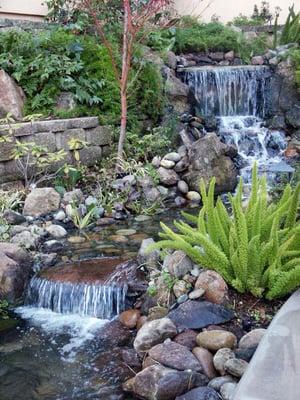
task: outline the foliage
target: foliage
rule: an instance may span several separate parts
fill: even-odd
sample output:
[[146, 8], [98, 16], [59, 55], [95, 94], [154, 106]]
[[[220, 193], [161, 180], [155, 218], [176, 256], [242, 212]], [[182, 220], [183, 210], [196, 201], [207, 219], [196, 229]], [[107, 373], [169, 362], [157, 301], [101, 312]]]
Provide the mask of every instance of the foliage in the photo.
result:
[[187, 221], [197, 226], [193, 227], [182, 221], [173, 222], [180, 233], [176, 233], [162, 223], [163, 232], [159, 235], [164, 239], [148, 249], [161, 248], [182, 249], [195, 262], [206, 268], [213, 269], [222, 275], [225, 280], [241, 293], [249, 292], [258, 297], [265, 295], [267, 299], [272, 299], [286, 295], [295, 289], [300, 285], [300, 226], [297, 216], [299, 208], [300, 182], [294, 191], [287, 185], [278, 203], [268, 202], [268, 197], [265, 177], [257, 178], [257, 166], [255, 165], [252, 176], [252, 190], [247, 206], [243, 207], [242, 193], [243, 185], [242, 179], [235, 196], [229, 195], [230, 203], [233, 213], [232, 217], [219, 197], [215, 203], [214, 196], [215, 179], [212, 180], [207, 191], [203, 180], [201, 184], [201, 193], [203, 205], [197, 217], [184, 213]]
[[147, 40], [147, 45], [151, 47], [153, 49], [157, 51], [168, 51], [172, 49], [175, 45], [176, 41], [176, 28], [174, 27], [170, 27], [172, 28], [158, 29], [149, 33]]
[[94, 206], [84, 215], [82, 215], [79, 209], [73, 204], [71, 204], [72, 210], [70, 217], [71, 217], [73, 223], [78, 230], [81, 231], [88, 228], [92, 223], [93, 220], [97, 213], [96, 207]]
[[291, 7], [289, 7], [289, 14], [283, 29], [280, 39], [280, 43], [282, 44], [297, 43], [300, 45], [300, 12], [296, 13], [295, 14], [294, 5]]
[[232, 22], [234, 26], [259, 26], [264, 25], [267, 23], [271, 23], [271, 22], [274, 18], [278, 17], [281, 10], [279, 7], [276, 7], [274, 13], [271, 12], [269, 3], [265, 1], [261, 1], [260, 9], [257, 5], [254, 5], [253, 13], [252, 13], [251, 17], [248, 17], [242, 14], [241, 14], [237, 17], [234, 18]]
[[300, 87], [300, 49], [294, 49], [290, 51], [289, 54], [295, 67], [295, 80], [298, 87]]
[[9, 302], [8, 304], [7, 300], [0, 300], [0, 320], [3, 319], [7, 319], [9, 318], [8, 314]]

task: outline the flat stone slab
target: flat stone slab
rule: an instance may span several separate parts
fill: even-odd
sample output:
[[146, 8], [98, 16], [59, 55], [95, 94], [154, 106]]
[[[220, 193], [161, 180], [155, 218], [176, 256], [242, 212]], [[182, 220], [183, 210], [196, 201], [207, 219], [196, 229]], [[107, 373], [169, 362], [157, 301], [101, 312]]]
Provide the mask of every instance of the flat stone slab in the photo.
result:
[[233, 400], [299, 400], [300, 396], [300, 385], [299, 381], [300, 377], [300, 290], [293, 294], [276, 315], [260, 343], [248, 367], [239, 384]]
[[179, 329], [200, 329], [205, 327], [209, 325], [215, 325], [227, 322], [234, 318], [234, 313], [231, 311], [220, 305], [211, 303], [206, 301], [188, 301], [178, 306], [167, 315], [174, 323]]

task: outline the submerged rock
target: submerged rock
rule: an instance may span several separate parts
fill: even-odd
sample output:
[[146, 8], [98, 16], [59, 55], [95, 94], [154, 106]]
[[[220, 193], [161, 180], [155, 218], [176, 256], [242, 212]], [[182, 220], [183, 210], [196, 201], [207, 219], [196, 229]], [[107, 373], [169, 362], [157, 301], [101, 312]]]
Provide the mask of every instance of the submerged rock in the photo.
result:
[[234, 313], [228, 310], [222, 306], [205, 301], [200, 302], [191, 300], [182, 304], [168, 314], [169, 317], [179, 329], [198, 329], [206, 327], [213, 324], [220, 324], [229, 321], [234, 318]]

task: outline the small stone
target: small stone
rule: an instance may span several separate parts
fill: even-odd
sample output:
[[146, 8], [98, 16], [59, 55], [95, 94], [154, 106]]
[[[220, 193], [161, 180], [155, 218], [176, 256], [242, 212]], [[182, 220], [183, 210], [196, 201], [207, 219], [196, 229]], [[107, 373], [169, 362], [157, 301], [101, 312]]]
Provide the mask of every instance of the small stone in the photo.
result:
[[224, 375], [226, 374], [225, 367], [225, 363], [230, 359], [235, 358], [235, 354], [231, 349], [227, 348], [220, 348], [216, 353], [213, 358], [213, 361], [215, 369], [222, 375]]
[[238, 347], [241, 349], [246, 349], [255, 347], [256, 348], [265, 334], [266, 333], [266, 329], [260, 328], [259, 329], [255, 329], [249, 332], [240, 339]]
[[222, 385], [220, 389], [220, 393], [223, 399], [226, 400], [232, 400], [234, 399], [234, 395], [237, 387], [237, 384], [236, 383], [228, 382]]
[[212, 379], [217, 376], [217, 373], [214, 366], [213, 361], [213, 356], [207, 349], [200, 347], [196, 347], [193, 349], [193, 353], [200, 363], [202, 367], [202, 370], [206, 376], [210, 379]]
[[235, 350], [235, 354], [236, 358], [242, 359], [248, 362], [251, 360], [256, 350], [257, 346], [253, 347], [245, 348], [239, 348]]
[[226, 376], [218, 377], [217, 377], [213, 379], [209, 382], [208, 386], [219, 392], [222, 386], [226, 383], [231, 382], [229, 383], [234, 383], [236, 382], [234, 378], [233, 377], [229, 375], [224, 375]]
[[140, 311], [136, 309], [132, 309], [123, 312], [119, 315], [119, 319], [122, 324], [126, 327], [130, 329], [131, 329], [135, 328], [140, 317]]
[[234, 358], [230, 358], [225, 364], [225, 371], [231, 375], [232, 375], [239, 378], [243, 375], [248, 366], [248, 362], [244, 361], [245, 360]]
[[201, 347], [207, 348], [208, 350], [215, 351], [215, 352], [222, 348], [226, 347], [227, 348], [232, 348], [236, 346], [237, 341], [236, 337], [233, 333], [226, 331], [217, 330], [214, 330], [210, 331], [205, 331], [200, 333], [197, 337], [197, 344]]
[[187, 200], [181, 196], [176, 196], [176, 198], [174, 200], [176, 206], [179, 207], [183, 207], [187, 204]]
[[186, 198], [190, 201], [197, 203], [199, 203], [201, 199], [201, 197], [199, 193], [195, 191], [190, 191], [186, 194]]
[[74, 244], [80, 244], [85, 242], [87, 240], [84, 237], [80, 236], [72, 236], [68, 238], [68, 242]]
[[150, 216], [146, 215], [139, 215], [135, 217], [135, 221], [140, 222], [145, 222], [150, 220], [151, 218]]
[[18, 246], [28, 250], [32, 250], [36, 249], [37, 246], [40, 238], [39, 236], [28, 231], [24, 231], [17, 234], [11, 238], [10, 242]]
[[62, 243], [57, 240], [49, 240], [44, 243], [44, 250], [47, 252], [52, 253], [56, 253], [62, 250], [64, 246], [63, 247], [63, 243]]
[[251, 63], [253, 65], [263, 65], [264, 63], [264, 58], [261, 56], [254, 56], [253, 58], [252, 56]]
[[179, 182], [179, 177], [175, 171], [161, 167], [158, 169], [158, 173], [160, 180], [161, 183], [167, 186], [171, 186], [177, 184], [178, 180]]
[[178, 250], [176, 251], [170, 255], [166, 256], [163, 264], [163, 268], [168, 270], [170, 274], [176, 277], [180, 278], [187, 274], [193, 268], [193, 264], [189, 257], [182, 251]]
[[169, 160], [163, 159], [162, 159], [160, 163], [160, 166], [165, 168], [167, 169], [171, 169], [175, 166], [175, 162]]
[[184, 145], [183, 145], [179, 147], [177, 151], [177, 152], [180, 156], [180, 158], [181, 158], [187, 155], [187, 147]]
[[49, 235], [56, 239], [60, 239], [65, 237], [67, 236], [67, 232], [63, 227], [59, 225], [51, 224], [50, 226], [46, 227], [46, 231], [47, 231]]
[[173, 286], [173, 292], [176, 297], [177, 298], [178, 298], [183, 295], [187, 294], [187, 293], [189, 289], [187, 282], [186, 282], [182, 280], [178, 280]]
[[148, 316], [148, 321], [151, 321], [163, 318], [167, 316], [168, 312], [168, 308], [160, 306], [154, 306], [149, 309]]
[[108, 240], [118, 243], [127, 243], [129, 239], [125, 236], [121, 235], [112, 235], [108, 237]]
[[228, 296], [228, 287], [221, 275], [214, 271], [210, 270], [205, 271], [201, 272], [197, 280], [195, 285], [195, 289], [200, 289], [200, 288], [205, 290], [205, 294], [204, 296], [206, 300], [216, 304], [220, 304], [224, 303]]
[[225, 60], [232, 61], [234, 60], [235, 56], [235, 55], [234, 51], [230, 51], [226, 53], [225, 54], [224, 56]]
[[179, 334], [173, 339], [174, 341], [175, 342], [182, 345], [186, 347], [190, 350], [193, 350], [194, 347], [196, 347], [196, 338], [198, 334], [198, 332], [190, 329], [188, 329], [183, 332]]
[[54, 214], [54, 220], [58, 221], [62, 221], [66, 218], [66, 214], [63, 210], [59, 210], [58, 212]]
[[152, 162], [152, 164], [155, 168], [159, 168], [160, 166], [161, 161], [161, 157], [157, 156], [155, 156], [152, 160], [151, 164]]
[[176, 162], [180, 161], [181, 157], [178, 153], [175, 152], [169, 153], [163, 157], [165, 158], [163, 159], [171, 161], [175, 163], [178, 163]]
[[26, 218], [22, 215], [19, 213], [12, 210], [7, 210], [3, 213], [3, 217], [6, 222], [11, 225], [18, 225], [23, 223], [26, 222]]
[[194, 300], [198, 299], [202, 297], [204, 295], [205, 291], [205, 290], [201, 288], [199, 289], [193, 290], [193, 291], [189, 293], [189, 299]]
[[136, 234], [137, 231], [133, 229], [121, 229], [117, 231], [116, 232], [117, 235], [130, 236]]
[[186, 182], [182, 180], [180, 180], [177, 185], [179, 191], [184, 194], [187, 194], [189, 190], [188, 186]]
[[189, 299], [187, 294], [184, 294], [180, 296], [177, 298], [177, 303], [180, 304], [185, 303]]

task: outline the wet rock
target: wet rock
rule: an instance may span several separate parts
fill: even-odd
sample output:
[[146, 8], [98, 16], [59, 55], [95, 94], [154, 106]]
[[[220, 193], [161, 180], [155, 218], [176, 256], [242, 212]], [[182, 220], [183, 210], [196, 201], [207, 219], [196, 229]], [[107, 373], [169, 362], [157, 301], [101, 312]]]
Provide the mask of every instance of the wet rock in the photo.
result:
[[228, 382], [222, 385], [220, 389], [220, 393], [223, 399], [226, 400], [232, 400], [234, 399], [234, 395], [237, 387], [237, 384], [236, 383]]
[[184, 194], [187, 194], [189, 190], [188, 186], [186, 182], [182, 180], [179, 180], [177, 186], [179, 191]]
[[201, 288], [199, 289], [193, 290], [193, 291], [189, 293], [189, 299], [192, 300], [196, 300], [200, 298], [204, 295], [205, 291], [205, 290]]
[[256, 348], [265, 334], [266, 333], [266, 329], [260, 328], [259, 329], [255, 329], [249, 332], [240, 339], [238, 347], [242, 349]]
[[198, 332], [190, 329], [187, 329], [187, 330], [177, 335], [173, 340], [175, 342], [181, 345], [186, 347], [190, 350], [193, 350], [194, 346], [195, 348], [197, 344], [196, 342], [196, 338], [198, 334]]
[[213, 363], [215, 368], [221, 375], [225, 375], [226, 374], [225, 367], [226, 362], [230, 359], [235, 358], [235, 354], [231, 349], [227, 348], [220, 348], [216, 353], [213, 358]]
[[151, 358], [163, 365], [177, 370], [186, 370], [201, 371], [202, 369], [200, 364], [198, 360], [186, 347], [172, 341], [159, 344], [150, 349], [148, 353]]
[[176, 172], [173, 170], [171, 170], [161, 167], [157, 170], [160, 180], [161, 183], [167, 186], [171, 186], [177, 184], [177, 183], [180, 179]]
[[172, 105], [175, 111], [180, 113], [184, 112], [189, 109], [188, 98], [190, 92], [189, 87], [178, 78], [175, 75], [174, 71], [166, 69], [166, 77], [165, 90], [168, 100]]
[[230, 358], [225, 364], [225, 371], [231, 375], [232, 375], [239, 378], [242, 377], [248, 366], [248, 362], [244, 361], [245, 360], [234, 358]]
[[217, 351], [222, 348], [232, 348], [236, 346], [237, 342], [236, 336], [230, 332], [221, 330], [213, 330], [209, 331], [200, 332], [196, 340], [198, 345], [212, 351]]
[[175, 162], [173, 161], [168, 160], [166, 159], [162, 159], [160, 163], [160, 166], [167, 169], [171, 169], [175, 166]]
[[139, 356], [135, 350], [131, 348], [125, 348], [121, 350], [122, 360], [128, 365], [133, 368], [141, 369], [142, 365], [141, 360]]
[[200, 363], [202, 368], [203, 373], [210, 379], [212, 379], [217, 376], [217, 373], [214, 366], [213, 361], [213, 355], [207, 349], [200, 347], [196, 347], [193, 349], [193, 353]]
[[57, 253], [51, 253], [47, 254], [41, 253], [37, 253], [34, 260], [36, 265], [37, 263], [38, 265], [38, 270], [53, 266], [56, 262], [58, 257]]
[[186, 194], [186, 198], [190, 201], [197, 203], [199, 203], [201, 199], [201, 197], [199, 193], [195, 191], [190, 191]]
[[137, 322], [136, 329], [139, 330], [148, 320], [149, 319], [145, 316], [141, 316]]
[[4, 70], [0, 70], [0, 118], [4, 118], [7, 114], [11, 114], [14, 119], [18, 120], [22, 119], [22, 113], [24, 105], [25, 95], [21, 87], [17, 85], [13, 78], [10, 77]]
[[179, 161], [180, 161], [181, 157], [178, 153], [174, 152], [170, 152], [172, 153], [169, 153], [164, 156], [164, 160], [168, 160], [173, 162], [176, 163]]
[[216, 194], [224, 192], [231, 191], [235, 188], [237, 181], [237, 171], [233, 162], [230, 157], [226, 156], [227, 146], [221, 142], [215, 133], [210, 133], [193, 143], [189, 150], [188, 156], [189, 160], [189, 170], [182, 178], [188, 183], [190, 190], [199, 191], [201, 178], [208, 184], [212, 177], [216, 177]]
[[138, 263], [141, 264], [145, 264], [149, 267], [155, 268], [156, 267], [158, 263], [160, 258], [160, 254], [158, 250], [154, 250], [150, 252], [147, 250], [149, 246], [155, 243], [153, 239], [152, 238], [148, 238], [143, 240], [140, 248], [138, 254]]
[[201, 289], [205, 290], [204, 298], [208, 301], [218, 304], [223, 304], [228, 297], [228, 287], [221, 275], [214, 271], [210, 270], [205, 271], [201, 272], [197, 280], [195, 285], [195, 289]]
[[157, 156], [155, 156], [152, 160], [151, 164], [156, 168], [159, 168], [160, 166], [161, 161], [161, 157]]
[[133, 337], [133, 332], [129, 330], [124, 326], [118, 320], [114, 320], [106, 324], [104, 329], [101, 329], [97, 335], [97, 338], [100, 342], [103, 347], [108, 347], [128, 346], [131, 344]]
[[286, 113], [286, 120], [289, 125], [296, 129], [299, 129], [300, 127], [300, 104], [298, 104], [296, 105]]
[[268, 125], [270, 129], [274, 129], [285, 130], [286, 128], [285, 117], [282, 115], [277, 115], [268, 120]]
[[11, 225], [18, 225], [23, 223], [26, 222], [26, 218], [22, 215], [19, 213], [12, 210], [7, 210], [3, 213], [3, 217], [6, 222]]
[[51, 226], [46, 227], [46, 231], [47, 231], [49, 235], [56, 239], [60, 239], [65, 237], [67, 236], [67, 232], [62, 226], [54, 224], [49, 225]]
[[119, 319], [122, 324], [126, 327], [130, 329], [131, 329], [135, 328], [140, 317], [140, 311], [135, 309], [131, 309], [123, 312], [119, 315]]
[[30, 192], [26, 198], [23, 210], [23, 215], [28, 216], [39, 217], [50, 213], [59, 209], [60, 201], [60, 195], [52, 188], [37, 188]]
[[207, 382], [207, 378], [202, 374], [190, 371], [178, 371], [158, 365], [153, 365], [139, 372], [131, 382], [126, 384], [123, 388], [129, 390], [139, 397], [148, 400], [173, 400], [188, 390], [198, 386], [204, 386]]
[[220, 324], [229, 321], [234, 318], [234, 313], [230, 311], [219, 305], [215, 304], [205, 301], [195, 301], [189, 300], [175, 309], [170, 312], [168, 316], [174, 323], [179, 329], [199, 329], [203, 328], [212, 324]]
[[134, 347], [137, 352], [145, 352], [149, 350], [149, 349], [157, 344], [161, 343], [168, 338], [173, 338], [177, 334], [177, 330], [175, 326], [172, 321], [168, 318], [162, 318], [162, 319], [146, 322], [141, 328], [138, 332], [134, 342]]
[[6, 299], [13, 302], [22, 296], [25, 287], [28, 281], [31, 267], [31, 259], [29, 255], [26, 251], [11, 243], [0, 243], [0, 299]]
[[63, 243], [57, 240], [47, 240], [43, 245], [43, 249], [45, 252], [52, 253], [57, 253], [61, 251], [64, 247]]
[[228, 375], [220, 377], [217, 377], [213, 379], [209, 382], [208, 386], [219, 392], [222, 386], [226, 383], [231, 382], [229, 383], [234, 383], [236, 382], [234, 378], [232, 376]]
[[115, 385], [111, 385], [113, 386], [107, 386], [100, 388], [97, 392], [98, 397], [99, 395], [99, 399], [112, 400], [124, 400], [125, 398], [124, 394], [119, 386]]
[[182, 251], [178, 250], [176, 251], [170, 255], [166, 256], [163, 264], [163, 268], [168, 270], [170, 274], [179, 278], [183, 277], [185, 275], [192, 270], [193, 266], [193, 264], [190, 258]]
[[220, 396], [214, 389], [207, 387], [201, 387], [190, 390], [189, 392], [188, 392], [176, 398], [175, 400], [222, 400]]
[[176, 298], [178, 298], [183, 295], [187, 294], [187, 293], [189, 290], [189, 286], [190, 286], [187, 282], [182, 280], [177, 280], [173, 286], [173, 292]]

